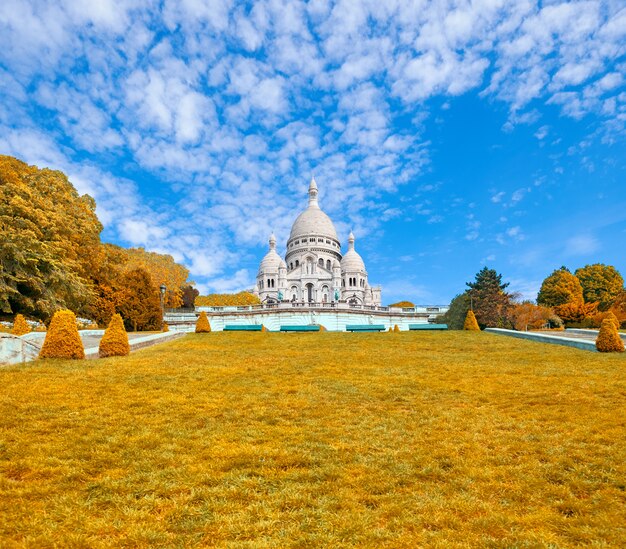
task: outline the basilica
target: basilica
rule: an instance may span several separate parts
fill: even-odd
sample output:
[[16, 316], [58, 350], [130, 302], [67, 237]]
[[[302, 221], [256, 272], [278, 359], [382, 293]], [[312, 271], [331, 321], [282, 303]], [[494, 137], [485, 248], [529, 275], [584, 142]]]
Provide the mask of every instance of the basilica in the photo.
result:
[[280, 258], [276, 250], [276, 239], [272, 233], [269, 240], [269, 250], [260, 264], [254, 293], [265, 303], [274, 303], [284, 301], [304, 303], [332, 303], [343, 302], [352, 305], [366, 305], [379, 306], [381, 302], [381, 288], [370, 286], [366, 269], [362, 257], [355, 251], [355, 238], [351, 231], [348, 240], [348, 250], [342, 256], [341, 247], [333, 222], [319, 207], [317, 185], [313, 177], [309, 187], [308, 207], [295, 220], [287, 243], [285, 259]]

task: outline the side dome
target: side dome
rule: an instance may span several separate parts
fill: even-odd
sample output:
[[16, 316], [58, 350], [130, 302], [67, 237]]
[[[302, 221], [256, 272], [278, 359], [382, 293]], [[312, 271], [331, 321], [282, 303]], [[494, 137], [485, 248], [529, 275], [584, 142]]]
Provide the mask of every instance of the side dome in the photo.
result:
[[261, 262], [259, 268], [259, 273], [269, 272], [273, 273], [277, 272], [282, 263], [285, 263], [277, 253], [275, 248], [276, 246], [276, 240], [274, 235], [272, 234], [269, 240], [270, 249], [264, 257]]
[[349, 249], [343, 256], [341, 262], [341, 268], [343, 272], [366, 272], [364, 262], [362, 258], [355, 249], [354, 246], [355, 239], [353, 233], [351, 232], [348, 239]]
[[333, 223], [329, 217], [320, 208], [318, 202], [318, 189], [314, 178], [312, 178], [309, 188], [309, 204], [307, 209], [298, 216], [292, 226], [289, 240], [298, 237], [312, 235], [317, 235], [329, 237], [338, 242], [337, 232]]

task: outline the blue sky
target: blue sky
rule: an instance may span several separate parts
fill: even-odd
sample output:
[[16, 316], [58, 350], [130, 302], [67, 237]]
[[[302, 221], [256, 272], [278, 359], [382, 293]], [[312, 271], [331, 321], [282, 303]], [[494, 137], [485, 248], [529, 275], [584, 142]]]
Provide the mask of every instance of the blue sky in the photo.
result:
[[522, 296], [534, 298], [542, 279], [563, 264], [573, 269], [594, 262], [613, 264], [626, 275], [626, 8], [622, 1], [589, 2], [463, 1], [434, 2], [386, 1], [237, 2], [112, 0], [43, 2], [7, 0], [0, 7], [0, 150], [33, 164], [64, 170], [78, 189], [95, 197], [106, 241], [170, 253], [189, 268], [201, 291], [233, 291], [251, 287], [272, 229], [283, 246], [294, 218], [305, 206], [308, 181], [315, 173], [322, 207], [335, 222], [343, 243], [352, 227], [371, 282], [382, 285], [384, 303], [406, 298], [419, 303], [447, 303], [485, 265], [497, 269]]

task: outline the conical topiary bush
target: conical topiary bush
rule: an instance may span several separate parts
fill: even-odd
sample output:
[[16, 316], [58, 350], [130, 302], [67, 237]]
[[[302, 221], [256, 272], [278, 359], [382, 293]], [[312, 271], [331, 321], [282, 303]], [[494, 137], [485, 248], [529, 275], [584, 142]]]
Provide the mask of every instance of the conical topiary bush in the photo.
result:
[[211, 328], [206, 312], [202, 311], [197, 321], [195, 329], [195, 333], [207, 333], [211, 332]]
[[619, 330], [620, 326], [620, 324], [619, 320], [615, 314], [611, 311], [609, 311], [606, 316], [605, 318], [609, 319], [610, 320], [615, 324], [616, 330]]
[[123, 320], [120, 314], [115, 314], [112, 318], [99, 344], [99, 356], [102, 358], [114, 356], [125, 356], [129, 354], [130, 348], [127, 333], [125, 329]]
[[73, 312], [68, 310], [61, 310], [54, 314], [47, 332], [45, 340], [38, 358], [51, 358], [84, 359], [84, 348], [76, 324], [76, 318]]
[[394, 325], [393, 331], [396, 332], [400, 332], [400, 329], [398, 325], [396, 325], [398, 324]]
[[19, 336], [24, 335], [31, 332], [31, 329], [27, 322], [22, 314], [17, 314], [15, 318], [13, 326], [11, 332], [11, 334]]
[[607, 318], [602, 321], [601, 327], [596, 342], [596, 349], [600, 352], [624, 352], [625, 348], [624, 343], [620, 337], [614, 322], [609, 318]]
[[466, 316], [463, 329], [473, 331], [480, 331], [480, 329], [473, 311], [469, 310]]

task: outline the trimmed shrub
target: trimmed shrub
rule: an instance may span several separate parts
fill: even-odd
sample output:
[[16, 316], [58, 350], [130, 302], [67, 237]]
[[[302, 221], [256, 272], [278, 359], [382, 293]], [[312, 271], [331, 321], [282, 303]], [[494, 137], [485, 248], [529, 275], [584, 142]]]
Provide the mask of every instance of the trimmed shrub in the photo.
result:
[[596, 347], [599, 352], [624, 352], [625, 349], [624, 344], [619, 335], [614, 322], [607, 317], [602, 323], [596, 342]]
[[610, 311], [606, 314], [605, 318], [610, 320], [615, 324], [616, 330], [619, 330], [620, 326], [620, 324], [619, 320], [615, 314], [611, 311]]
[[115, 356], [127, 356], [130, 351], [128, 336], [124, 326], [123, 320], [120, 314], [115, 314], [112, 318], [99, 344], [99, 355], [101, 358]]
[[471, 331], [479, 331], [480, 329], [473, 311], [469, 310], [466, 316], [463, 329]]
[[400, 329], [398, 325], [396, 325], [398, 324], [394, 325], [394, 327], [393, 331], [396, 332], [400, 332]]
[[73, 312], [68, 310], [63, 310], [55, 312], [46, 335], [45, 340], [38, 358], [51, 358], [84, 359], [84, 348], [79, 334], [77, 329], [76, 318]]
[[169, 332], [169, 326], [165, 323], [163, 323], [162, 330], [162, 332]]
[[262, 325], [262, 330], [260, 331], [264, 332], [268, 332], [268, 329], [264, 326], [266, 325]]
[[320, 328], [320, 332], [324, 332], [328, 330], [324, 327], [326, 326], [320, 325], [319, 324]]
[[27, 322], [22, 314], [17, 314], [15, 318], [12, 330], [11, 329], [11, 334], [19, 336], [24, 335], [31, 332], [31, 329]]
[[206, 312], [202, 311], [196, 323], [195, 332], [198, 333], [207, 333], [211, 332], [211, 328]]

